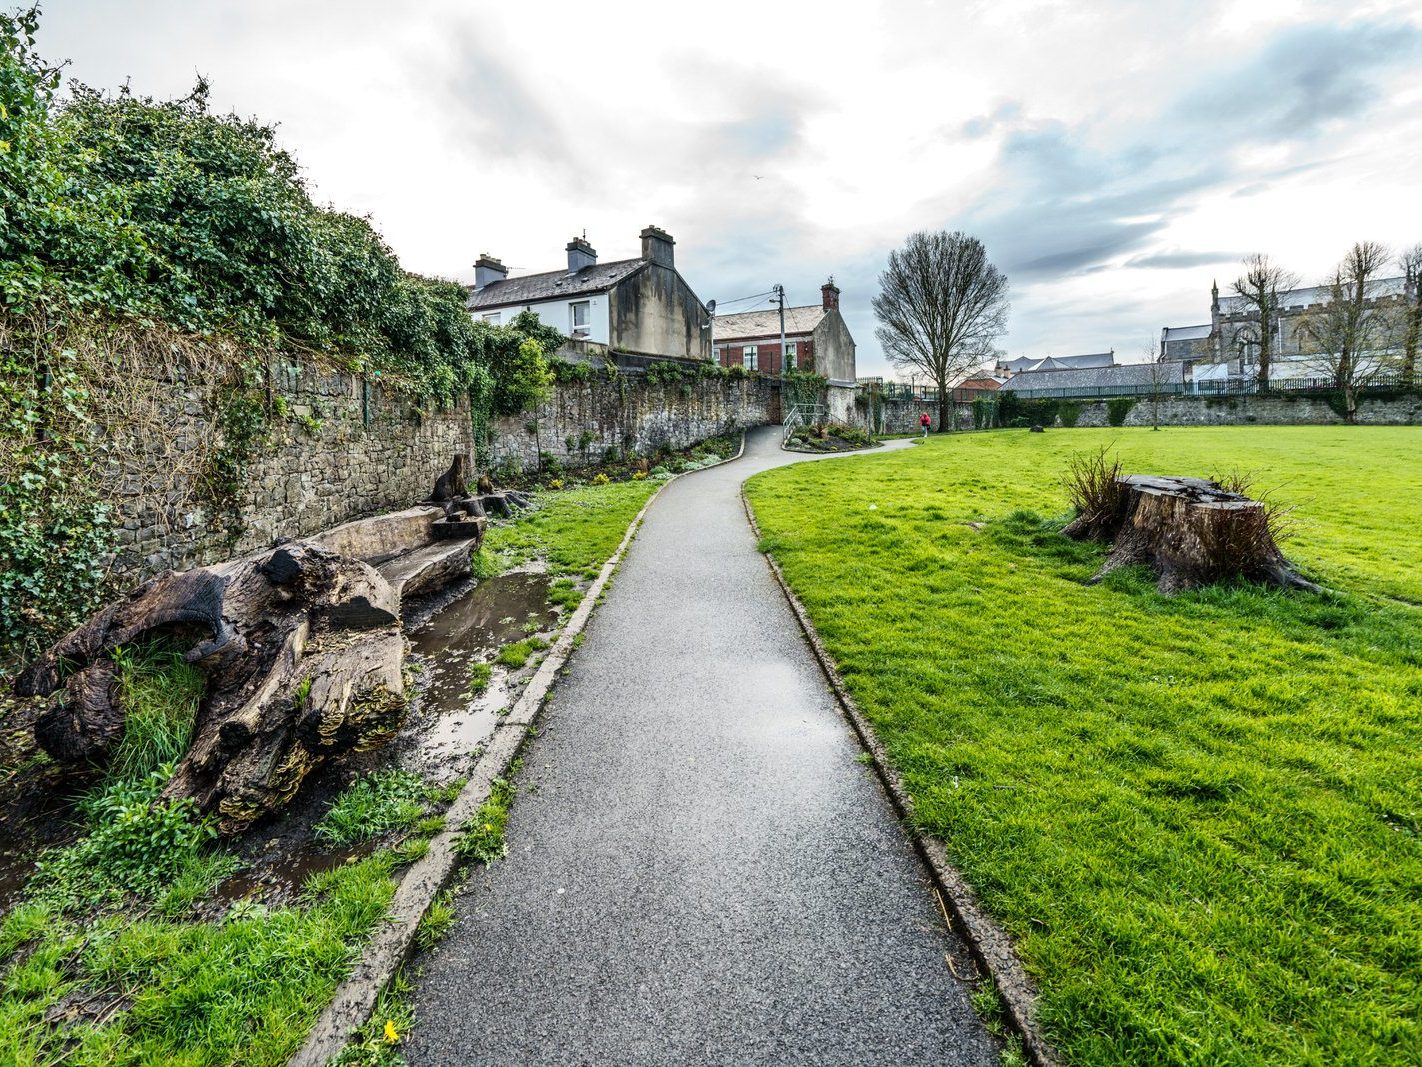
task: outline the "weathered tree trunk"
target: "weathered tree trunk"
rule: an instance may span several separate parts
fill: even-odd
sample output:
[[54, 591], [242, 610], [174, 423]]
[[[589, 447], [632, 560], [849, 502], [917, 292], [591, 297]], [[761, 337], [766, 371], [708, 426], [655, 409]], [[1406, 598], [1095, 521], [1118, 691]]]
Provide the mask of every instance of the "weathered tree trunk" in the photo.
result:
[[158, 576], [70, 633], [16, 679], [19, 695], [65, 694], [36, 722], [37, 740], [56, 759], [70, 763], [102, 760], [122, 735], [125, 710], [116, 702], [112, 650], [155, 635], [194, 641], [185, 657], [203, 672], [208, 684], [196, 716], [192, 742], [165, 791], [166, 798], [193, 798], [201, 810], [217, 814], [221, 831], [232, 833], [290, 801], [306, 774], [326, 757], [379, 740], [397, 725], [404, 703], [398, 593], [372, 566], [305, 541], [215, 566]]
[[1109, 542], [1113, 548], [1092, 583], [1123, 566], [1147, 563], [1157, 572], [1159, 592], [1167, 594], [1233, 578], [1318, 592], [1318, 587], [1295, 574], [1278, 548], [1270, 509], [1265, 503], [1224, 489], [1215, 482], [1194, 478], [1130, 475], [1117, 477], [1110, 505], [1090, 516], [1084, 515], [1064, 528], [1066, 536]]

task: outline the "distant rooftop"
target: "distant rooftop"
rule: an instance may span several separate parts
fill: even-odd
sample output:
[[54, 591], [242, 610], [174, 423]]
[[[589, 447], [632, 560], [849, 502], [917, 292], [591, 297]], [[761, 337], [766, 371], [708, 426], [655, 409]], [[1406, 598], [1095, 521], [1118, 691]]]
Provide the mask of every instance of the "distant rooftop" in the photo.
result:
[[473, 310], [522, 305], [605, 291], [626, 278], [647, 264], [647, 259], [638, 258], [587, 266], [574, 273], [562, 270], [527, 275], [495, 281], [476, 291], [471, 291], [468, 307]]
[[999, 363], [998, 367], [1014, 374], [1018, 374], [1029, 371], [1055, 371], [1084, 368], [1107, 367], [1114, 365], [1114, 352], [1065, 356], [1033, 357], [1022, 357]]
[[[1330, 298], [1330, 286], [1324, 285], [1292, 289], [1280, 293], [1279, 302], [1282, 310], [1300, 310], [1326, 303]], [[1406, 278], [1400, 277], [1377, 279], [1368, 285], [1366, 293], [1368, 299], [1406, 295]], [[1227, 316], [1248, 313], [1250, 309], [1242, 297], [1234, 296], [1222, 296], [1220, 300], [1220, 312]]]
[[[778, 308], [768, 308], [732, 314], [715, 316], [715, 339], [718, 344], [743, 339], [770, 337], [778, 337], [780, 329]], [[785, 312], [785, 331], [787, 336], [809, 334], [820, 324], [827, 310], [821, 305], [786, 307]]]
[[1002, 389], [1021, 392], [1044, 390], [1107, 388], [1126, 386], [1176, 385], [1184, 381], [1183, 363], [1178, 360], [1159, 363], [1144, 363], [1045, 371], [1030, 371], [1019, 373], [1003, 384]]
[[1210, 336], [1213, 328], [1210, 323], [1201, 325], [1184, 327], [1166, 327], [1164, 336], [1167, 342], [1206, 339]]

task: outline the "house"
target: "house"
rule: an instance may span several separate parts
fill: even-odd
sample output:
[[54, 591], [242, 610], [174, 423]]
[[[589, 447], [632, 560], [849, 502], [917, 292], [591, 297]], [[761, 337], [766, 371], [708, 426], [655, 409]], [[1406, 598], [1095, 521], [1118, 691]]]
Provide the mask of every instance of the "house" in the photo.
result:
[[1002, 392], [1011, 392], [1028, 397], [1079, 397], [1084, 398], [1119, 395], [1142, 396], [1183, 392], [1185, 385], [1184, 364], [1178, 361], [1046, 370], [1029, 370], [1015, 374], [1000, 387]]
[[714, 324], [715, 359], [724, 367], [742, 367], [762, 374], [779, 375], [787, 371], [807, 371], [826, 377], [829, 384], [830, 418], [847, 419], [856, 387], [855, 343], [840, 312], [840, 291], [831, 278], [821, 289], [821, 304], [784, 308], [784, 352], [780, 351], [781, 327], [779, 308], [769, 308], [716, 317]]
[[995, 368], [998, 374], [1011, 376], [1028, 371], [1044, 371], [1109, 367], [1115, 365], [1114, 349], [1104, 353], [1063, 356], [1033, 357], [1020, 357], [1010, 360], [1000, 360]]
[[662, 229], [650, 225], [642, 231], [640, 257], [599, 264], [597, 252], [583, 236], [567, 243], [567, 269], [510, 277], [503, 263], [485, 253], [475, 263], [475, 282], [469, 291], [468, 309], [475, 318], [503, 325], [524, 310], [532, 310], [542, 322], [566, 334], [571, 341], [560, 354], [577, 358], [605, 358], [624, 368], [637, 368], [664, 359], [707, 360], [711, 358], [710, 313], [674, 266], [674, 239]]
[[975, 375], [957, 384], [952, 390], [952, 396], [955, 401], [964, 402], [969, 402], [985, 393], [995, 391], [1001, 388], [1005, 380], [997, 377], [982, 375]]
[[[1162, 328], [1161, 357], [1196, 363], [1195, 377], [1211, 376], [1197, 365], [1236, 363], [1236, 372], [1252, 379], [1257, 373], [1259, 326], [1257, 314], [1240, 296], [1221, 296], [1217, 282], [1211, 285], [1210, 323], [1187, 327]], [[1270, 378], [1309, 377], [1327, 375], [1317, 359], [1309, 357], [1309, 341], [1301, 328], [1308, 313], [1332, 299], [1329, 286], [1310, 286], [1287, 290], [1279, 293], [1279, 312], [1271, 325], [1273, 361]], [[1369, 283], [1367, 294], [1370, 302], [1389, 303], [1406, 299], [1411, 292], [1406, 277], [1380, 278]]]
[[1161, 342], [1159, 354], [1160, 359], [1193, 361], [1209, 358], [1213, 350], [1213, 328], [1210, 323], [1186, 327], [1163, 327], [1161, 333]]

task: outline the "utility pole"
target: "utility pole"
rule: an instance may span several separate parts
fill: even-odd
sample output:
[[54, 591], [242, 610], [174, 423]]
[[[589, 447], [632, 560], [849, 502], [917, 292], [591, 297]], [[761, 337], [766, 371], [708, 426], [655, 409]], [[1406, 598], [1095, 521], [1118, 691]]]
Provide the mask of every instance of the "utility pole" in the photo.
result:
[[712, 362], [719, 362], [717, 359], [714, 338], [714, 329], [717, 301], [713, 299], [708, 301], [706, 307], [708, 314], [708, 322], [705, 328], [709, 333], [709, 342], [711, 354], [710, 358]]
[[783, 377], [787, 370], [785, 335], [785, 303], [784, 288], [782, 284], [777, 284], [772, 287], [775, 294], [772, 300], [778, 303], [780, 340], [779, 355], [779, 361], [781, 365], [781, 376]]

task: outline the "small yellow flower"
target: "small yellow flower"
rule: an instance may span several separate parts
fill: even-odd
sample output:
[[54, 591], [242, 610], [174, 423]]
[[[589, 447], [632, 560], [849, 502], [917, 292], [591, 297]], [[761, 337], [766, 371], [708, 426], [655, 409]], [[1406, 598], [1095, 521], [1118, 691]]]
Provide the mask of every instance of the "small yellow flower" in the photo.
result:
[[384, 1027], [384, 1036], [387, 1043], [392, 1045], [396, 1043], [400, 1040], [400, 1036], [392, 1020], [387, 1020]]
[[492, 823], [485, 823], [483, 829], [486, 831], [492, 831]]
[[0, 140], [0, 151], [4, 151], [8, 152], [12, 146], [8, 140]]

